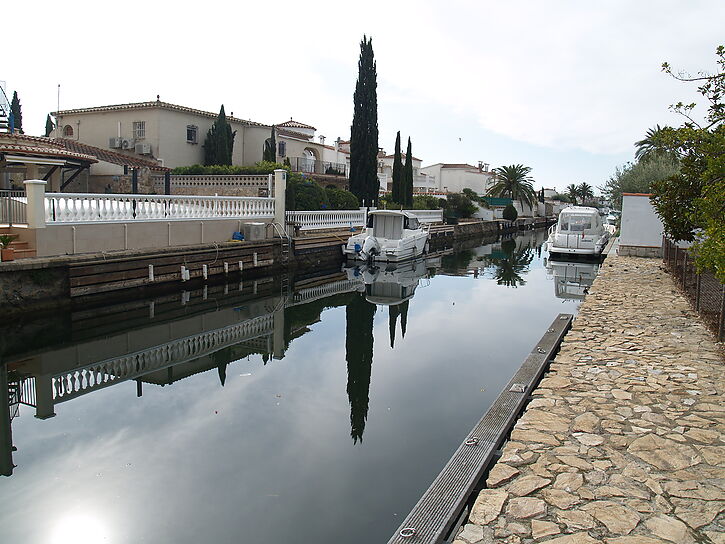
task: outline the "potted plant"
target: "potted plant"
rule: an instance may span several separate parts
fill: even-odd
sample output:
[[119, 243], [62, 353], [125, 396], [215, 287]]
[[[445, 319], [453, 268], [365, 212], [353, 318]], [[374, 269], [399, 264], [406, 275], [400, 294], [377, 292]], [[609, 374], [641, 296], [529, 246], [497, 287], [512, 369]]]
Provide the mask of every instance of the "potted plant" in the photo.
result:
[[11, 242], [18, 236], [15, 235], [0, 235], [0, 260], [5, 261], [14, 261], [14, 248], [10, 247]]

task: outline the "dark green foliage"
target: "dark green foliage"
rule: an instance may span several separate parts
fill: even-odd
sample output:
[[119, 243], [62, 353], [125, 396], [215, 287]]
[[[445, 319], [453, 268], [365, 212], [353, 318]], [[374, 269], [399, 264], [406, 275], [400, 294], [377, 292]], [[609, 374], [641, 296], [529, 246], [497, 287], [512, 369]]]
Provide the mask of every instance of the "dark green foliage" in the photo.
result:
[[345, 175], [344, 171], [332, 166], [328, 166], [325, 170], [325, 174], [330, 175], [344, 176]]
[[276, 127], [272, 126], [270, 139], [269, 137], [264, 143], [263, 156], [263, 161], [267, 162], [276, 163], [276, 146], [277, 148], [275, 133], [275, 128]]
[[350, 150], [350, 189], [364, 205], [369, 206], [377, 205], [379, 189], [379, 182], [377, 178], [378, 132], [377, 103], [377, 81], [376, 66], [372, 45], [372, 40], [364, 36], [360, 44], [360, 56], [358, 64], [359, 71], [354, 96], [354, 111], [351, 129]]
[[557, 193], [557, 194], [552, 195], [551, 200], [561, 201], [560, 202], [570, 203], [571, 201], [570, 197], [568, 195], [564, 194]]
[[223, 104], [222, 104], [218, 117], [207, 134], [205, 141], [203, 145], [205, 158], [205, 165], [231, 165], [232, 161], [232, 153], [236, 131], [232, 131], [231, 125], [227, 122]]
[[518, 213], [516, 209], [511, 202], [504, 209], [502, 213], [503, 218], [509, 221], [513, 221], [517, 219]]
[[413, 206], [413, 182], [412, 149], [411, 140], [409, 136], [408, 141], [406, 155], [406, 159], [403, 172], [402, 195], [404, 199], [404, 205], [409, 208]]
[[325, 189], [328, 199], [330, 209], [337, 210], [355, 210], [359, 209], [359, 203], [355, 195], [348, 191], [339, 189], [334, 186], [329, 186]]
[[351, 436], [354, 443], [362, 440], [368, 412], [371, 371], [373, 359], [373, 325], [376, 306], [366, 301], [363, 294], [357, 294], [348, 304], [346, 310], [346, 355], [348, 379], [347, 384], [347, 390], [351, 411], [350, 419], [351, 427]]
[[285, 165], [261, 161], [252, 166], [214, 165], [207, 166], [197, 165], [177, 167], [172, 170], [172, 175], [262, 175], [272, 173], [276, 169], [287, 169]]
[[288, 175], [288, 189], [286, 197], [288, 210], [313, 210], [330, 209], [330, 202], [328, 198], [328, 193], [319, 184], [312, 180], [307, 179], [303, 179], [299, 181], [292, 181]]
[[433, 196], [423, 195], [417, 195], [413, 197], [413, 209], [428, 210], [441, 209], [445, 207], [445, 200]]
[[532, 184], [533, 180], [529, 175], [532, 169], [517, 163], [516, 165], [505, 166], [493, 169], [496, 176], [496, 182], [488, 191], [488, 196], [499, 197], [506, 197], [518, 200], [523, 204], [533, 206], [536, 201], [536, 196]]
[[14, 130], [19, 133], [23, 135], [22, 120], [22, 110], [20, 102], [16, 91], [14, 91], [10, 110], [13, 121]]
[[650, 193], [653, 183], [666, 179], [678, 174], [680, 169], [678, 160], [667, 154], [655, 154], [647, 158], [642, 159], [635, 163], [628, 163], [615, 169], [615, 173], [607, 180], [601, 189], [604, 195], [608, 197], [615, 209], [621, 209], [623, 193]]
[[403, 168], [401, 150], [400, 131], [398, 131], [396, 137], [393, 166], [392, 171], [392, 202], [403, 204], [404, 200], [402, 192], [403, 174]]
[[48, 137], [50, 136], [55, 127], [55, 125], [52, 120], [50, 114], [48, 114], [46, 119], [45, 130], [45, 136]]
[[447, 194], [446, 206], [443, 214], [447, 217], [460, 218], [470, 218], [476, 211], [476, 207], [470, 199], [465, 194], [457, 193]]

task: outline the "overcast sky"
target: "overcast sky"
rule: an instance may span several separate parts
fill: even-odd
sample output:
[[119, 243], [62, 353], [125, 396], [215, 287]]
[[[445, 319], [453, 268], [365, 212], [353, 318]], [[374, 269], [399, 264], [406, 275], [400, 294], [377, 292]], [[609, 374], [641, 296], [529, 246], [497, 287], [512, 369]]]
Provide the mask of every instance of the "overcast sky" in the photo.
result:
[[17, 91], [21, 100], [25, 133], [42, 134], [47, 113], [56, 109], [59, 83], [61, 109], [154, 100], [158, 93], [163, 101], [216, 112], [223, 102], [228, 113], [267, 124], [293, 119], [313, 125], [329, 140], [348, 138], [361, 35], [372, 35], [378, 74], [380, 145], [392, 153], [396, 131], [412, 138], [414, 155], [426, 164], [485, 161], [493, 166], [521, 163], [532, 167], [537, 186], [562, 188], [583, 181], [600, 187], [617, 166], [633, 158], [633, 143], [655, 124], [680, 124], [680, 120], [668, 111], [668, 104], [695, 98], [691, 88], [660, 72], [662, 61], [692, 72], [715, 69], [715, 46], [725, 43], [725, 1], [532, 1], [302, 2], [166, 2], [28, 1], [11, 3], [12, 24], [6, 25], [0, 79], [6, 81], [8, 94]]

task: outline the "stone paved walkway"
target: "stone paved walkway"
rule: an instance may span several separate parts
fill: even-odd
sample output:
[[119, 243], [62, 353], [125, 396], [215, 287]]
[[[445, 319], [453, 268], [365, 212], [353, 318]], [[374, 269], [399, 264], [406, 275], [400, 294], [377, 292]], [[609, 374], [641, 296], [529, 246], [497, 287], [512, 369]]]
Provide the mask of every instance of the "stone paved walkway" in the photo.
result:
[[662, 267], [660, 260], [609, 256], [548, 374], [540, 384], [487, 480], [487, 488], [480, 492], [469, 519], [454, 543], [513, 543], [586, 544], [725, 543], [725, 365], [712, 336], [699, 321]]

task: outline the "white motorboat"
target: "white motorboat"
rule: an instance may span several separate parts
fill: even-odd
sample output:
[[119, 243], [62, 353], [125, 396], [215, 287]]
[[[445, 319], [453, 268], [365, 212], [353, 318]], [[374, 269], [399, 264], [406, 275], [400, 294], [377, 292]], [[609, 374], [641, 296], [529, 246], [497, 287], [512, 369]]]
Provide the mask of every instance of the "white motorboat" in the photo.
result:
[[550, 227], [547, 247], [551, 256], [559, 254], [600, 256], [609, 239], [610, 234], [603, 224], [597, 209], [590, 207], [572, 206], [561, 210], [557, 224]]
[[349, 259], [364, 261], [396, 262], [414, 258], [428, 252], [428, 242], [429, 234], [428, 227], [421, 224], [415, 215], [408, 212], [395, 210], [375, 210], [368, 213], [368, 220], [366, 228], [359, 234], [350, 237], [342, 247], [343, 254]]

